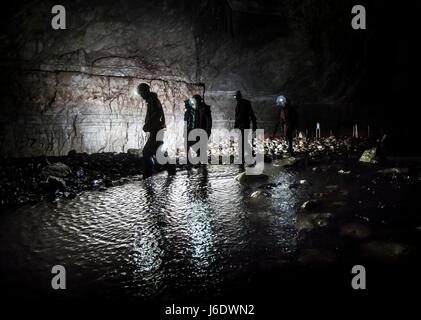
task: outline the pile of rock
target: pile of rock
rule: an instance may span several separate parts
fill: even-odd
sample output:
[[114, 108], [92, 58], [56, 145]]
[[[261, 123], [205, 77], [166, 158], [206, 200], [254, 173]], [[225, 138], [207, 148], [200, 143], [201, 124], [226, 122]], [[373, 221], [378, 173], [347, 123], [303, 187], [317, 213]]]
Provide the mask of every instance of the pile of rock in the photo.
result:
[[[341, 154], [345, 152], [358, 152], [366, 149], [370, 142], [364, 139], [346, 138], [337, 138], [333, 136], [328, 137], [322, 137], [318, 139], [304, 138], [294, 138], [293, 144], [294, 152], [301, 154], [307, 154], [312, 157], [319, 156], [325, 154], [330, 154], [334, 153]], [[278, 158], [286, 156], [288, 153], [288, 144], [286, 140], [281, 138], [277, 138], [273, 139], [266, 139], [264, 144], [265, 154], [272, 156], [274, 158]]]
[[135, 176], [142, 173], [142, 162], [140, 157], [124, 153], [98, 153], [89, 155], [85, 153], [77, 153], [73, 151], [66, 156], [58, 157], [48, 157], [0, 159], [0, 176], [1, 180], [0, 189], [0, 207], [14, 206], [46, 199], [55, 200], [59, 198], [73, 198], [79, 193], [86, 190], [101, 190], [124, 181], [124, 177]]
[[[301, 137], [294, 138], [293, 145], [294, 153], [304, 155], [308, 155], [311, 157], [316, 157], [324, 155], [335, 154], [341, 155], [347, 152], [352, 152], [361, 153], [371, 145], [371, 142], [366, 139], [360, 138], [339, 138], [332, 136], [328, 137], [322, 137], [317, 139]], [[274, 159], [279, 159], [289, 157], [288, 146], [287, 140], [280, 138], [268, 138], [264, 140], [261, 152], [264, 152], [264, 158], [265, 162], [270, 162]], [[219, 144], [211, 143], [208, 145], [209, 151], [209, 155], [221, 155], [233, 159], [237, 153], [238, 147], [236, 142], [231, 142], [227, 141]], [[178, 156], [186, 156], [183, 154], [179, 153]]]

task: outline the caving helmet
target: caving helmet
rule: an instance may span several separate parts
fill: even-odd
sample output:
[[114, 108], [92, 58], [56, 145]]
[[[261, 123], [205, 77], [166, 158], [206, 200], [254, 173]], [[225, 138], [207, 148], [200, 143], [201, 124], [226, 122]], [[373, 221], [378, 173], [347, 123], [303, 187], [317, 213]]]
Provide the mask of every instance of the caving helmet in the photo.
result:
[[286, 106], [288, 101], [287, 97], [283, 95], [279, 95], [276, 99], [276, 105], [280, 107], [284, 107]]

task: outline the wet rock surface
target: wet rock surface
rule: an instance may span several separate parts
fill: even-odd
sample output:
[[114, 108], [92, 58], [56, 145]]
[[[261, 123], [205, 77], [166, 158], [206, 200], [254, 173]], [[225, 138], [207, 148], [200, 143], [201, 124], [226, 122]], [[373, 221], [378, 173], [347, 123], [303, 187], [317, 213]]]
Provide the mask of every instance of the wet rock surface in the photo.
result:
[[[176, 175], [159, 174], [148, 180], [140, 181], [141, 159], [131, 154], [95, 154], [91, 155], [72, 153], [67, 157], [26, 159], [13, 162], [9, 160], [7, 169], [3, 166], [2, 174], [9, 173], [5, 181], [19, 180], [10, 172], [20, 172], [21, 181], [34, 181], [33, 192], [35, 200], [41, 195], [48, 198], [49, 187], [55, 197], [73, 197], [72, 191], [89, 190], [74, 198], [25, 206], [4, 216], [3, 228], [13, 235], [22, 227], [33, 228], [47, 220], [47, 232], [40, 235], [28, 234], [23, 251], [31, 247], [34, 237], [40, 237], [45, 241], [40, 248], [49, 256], [50, 250], [80, 262], [81, 269], [94, 279], [107, 275], [107, 284], [117, 289], [123, 280], [129, 288], [123, 294], [137, 294], [141, 283], [142, 297], [148, 297], [152, 292], [158, 296], [162, 294], [156, 284], [172, 286], [174, 293], [191, 297], [200, 292], [204, 294], [219, 294], [222, 287], [241, 292], [252, 280], [255, 286], [278, 288], [280, 284], [286, 285], [312, 287], [322, 273], [324, 286], [349, 286], [348, 278], [353, 265], [362, 264], [370, 269], [370, 276], [381, 275], [382, 270], [393, 270], [393, 276], [388, 278], [403, 284], [402, 275], [415, 280], [407, 268], [419, 268], [421, 226], [419, 197], [421, 186], [417, 176], [421, 166], [416, 163], [365, 164], [358, 161], [364, 149], [359, 151], [339, 153], [326, 151], [313, 155], [308, 152], [296, 152], [297, 165], [285, 166], [265, 165], [265, 180], [240, 183], [234, 179], [242, 170], [234, 165], [193, 166], [187, 170], [180, 166]], [[105, 240], [116, 248], [121, 263], [118, 275], [108, 266], [116, 261], [115, 251], [104, 245]], [[93, 270], [86, 270], [93, 255], [97, 255], [102, 264]], [[79, 232], [91, 240], [94, 250], [86, 248], [86, 243], [80, 240]], [[127, 224], [139, 226], [138, 232], [127, 232]], [[386, 174], [381, 171], [390, 168], [405, 168]], [[62, 239], [67, 245], [57, 247], [56, 239]], [[23, 184], [15, 192], [31, 187]], [[7, 261], [12, 271], [15, 264], [12, 260]], [[74, 252], [83, 252], [82, 256], [74, 257]], [[36, 187], [42, 185], [43, 191], [39, 194]], [[38, 266], [39, 260], [34, 258], [33, 264]], [[51, 181], [44, 180], [47, 172]], [[127, 255], [134, 257], [128, 263]], [[340, 169], [350, 174], [340, 174]], [[134, 268], [130, 263], [138, 263]], [[204, 278], [207, 286], [203, 287]]]
[[68, 157], [45, 157], [10, 159], [0, 159], [0, 172], [1, 176], [0, 193], [2, 207], [9, 207], [44, 200], [54, 201], [60, 198], [73, 198], [78, 194], [84, 191], [97, 189], [105, 187], [109, 187], [123, 183], [127, 177], [133, 177], [142, 173], [142, 160], [129, 154], [103, 153], [89, 155], [85, 153], [81, 154], [71, 152]]
[[[142, 149], [130, 149], [125, 153], [99, 153], [93, 154], [81, 153], [71, 150], [67, 156], [57, 157], [14, 158], [8, 159], [0, 158], [0, 172], [1, 178], [0, 193], [2, 201], [1, 206], [5, 207], [40, 201], [46, 199], [54, 201], [60, 198], [71, 198], [83, 191], [108, 188], [135, 179], [139, 179], [142, 172]], [[270, 156], [273, 162], [267, 165], [280, 170], [288, 170], [311, 171], [311, 177], [301, 177], [289, 184], [289, 189], [297, 189], [302, 191], [313, 188], [312, 176], [323, 174], [343, 175], [345, 180], [349, 175], [349, 180], [360, 177], [361, 173], [353, 171], [361, 154], [373, 142], [363, 139], [355, 139], [329, 137], [318, 139], [295, 138], [294, 142], [295, 156], [291, 157], [287, 151], [287, 142], [281, 138], [269, 139], [264, 140], [264, 147], [265, 157]], [[387, 166], [368, 167], [364, 174], [371, 173], [373, 177], [369, 184], [364, 187], [369, 194], [376, 194], [372, 186], [378, 184], [380, 180], [392, 180], [396, 183], [402, 180], [413, 183], [419, 180], [419, 170], [415, 167], [402, 167], [389, 165]], [[256, 194], [251, 198], [257, 198], [273, 196], [272, 192], [278, 185], [270, 181], [270, 176], [265, 173], [257, 175], [248, 175], [243, 172], [234, 178], [243, 185], [257, 185], [264, 191]], [[314, 193], [315, 199], [310, 199], [301, 206], [307, 210], [312, 211], [319, 208], [325, 196], [333, 195], [340, 196], [347, 196], [350, 191], [332, 183]], [[337, 199], [330, 204], [340, 208], [347, 205]], [[376, 205], [381, 208], [387, 205], [379, 200]], [[177, 165], [177, 170], [184, 170], [186, 165]], [[210, 145], [210, 154], [215, 150], [216, 146]], [[234, 160], [231, 148], [227, 154], [231, 154], [231, 160]], [[158, 171], [165, 169], [159, 166]]]

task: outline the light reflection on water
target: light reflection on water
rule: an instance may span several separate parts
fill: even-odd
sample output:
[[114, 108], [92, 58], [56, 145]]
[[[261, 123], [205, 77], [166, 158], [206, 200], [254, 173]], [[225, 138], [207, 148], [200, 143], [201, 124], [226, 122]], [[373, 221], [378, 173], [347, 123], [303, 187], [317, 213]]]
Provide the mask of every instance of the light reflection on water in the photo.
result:
[[261, 183], [254, 186], [243, 186], [233, 179], [239, 173], [236, 166], [210, 166], [186, 172], [180, 172], [172, 178], [162, 174], [146, 181], [137, 181], [100, 192], [88, 192], [73, 200], [57, 204], [41, 203], [23, 208], [0, 217], [2, 239], [0, 249], [2, 270], [10, 275], [9, 283], [19, 278], [21, 273], [29, 273], [32, 279], [36, 279], [34, 286], [46, 287], [45, 283], [49, 284], [51, 265], [62, 264], [68, 269], [69, 285], [76, 296], [84, 296], [88, 292], [112, 297], [116, 294], [136, 298], [145, 298], [181, 292], [199, 294], [218, 289], [225, 279], [248, 271], [253, 266], [267, 259], [287, 259], [295, 250], [296, 231], [294, 227], [295, 212], [294, 207], [298, 201], [298, 192], [287, 187], [293, 182], [294, 176], [279, 170], [274, 174], [271, 182], [281, 182], [272, 192], [273, 196], [258, 202], [250, 200], [249, 196]]

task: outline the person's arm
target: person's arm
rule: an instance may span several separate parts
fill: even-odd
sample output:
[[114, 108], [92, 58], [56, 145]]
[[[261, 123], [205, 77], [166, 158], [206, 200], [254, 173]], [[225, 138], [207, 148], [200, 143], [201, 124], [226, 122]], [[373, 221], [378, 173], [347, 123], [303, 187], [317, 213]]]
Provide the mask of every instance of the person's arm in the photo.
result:
[[145, 119], [145, 123], [143, 127], [143, 130], [147, 132], [155, 131], [159, 123], [159, 110], [157, 110], [157, 108], [155, 104], [154, 104], [149, 108], [148, 113]]
[[149, 102], [151, 104], [148, 109], [148, 113], [145, 119], [145, 123], [143, 127], [144, 132], [158, 131], [162, 126], [163, 109], [161, 104], [157, 98], [156, 98]]
[[146, 132], [151, 132], [152, 130], [152, 111], [145, 119], [145, 123], [143, 127], [143, 130]]
[[185, 106], [184, 121], [187, 122], [188, 122], [189, 118], [189, 108], [190, 108], [188, 100], [185, 101]]
[[238, 102], [237, 105], [235, 109], [235, 115], [234, 115], [235, 117], [234, 128], [238, 128], [238, 116], [239, 118], [238, 111]]
[[212, 117], [210, 109], [209, 112], [207, 114], [207, 126], [206, 131], [208, 134], [209, 137], [211, 135], [212, 125]]
[[152, 111], [148, 104], [147, 107], [145, 119], [145, 122], [143, 126], [143, 131], [148, 132], [150, 131], [150, 122]]

